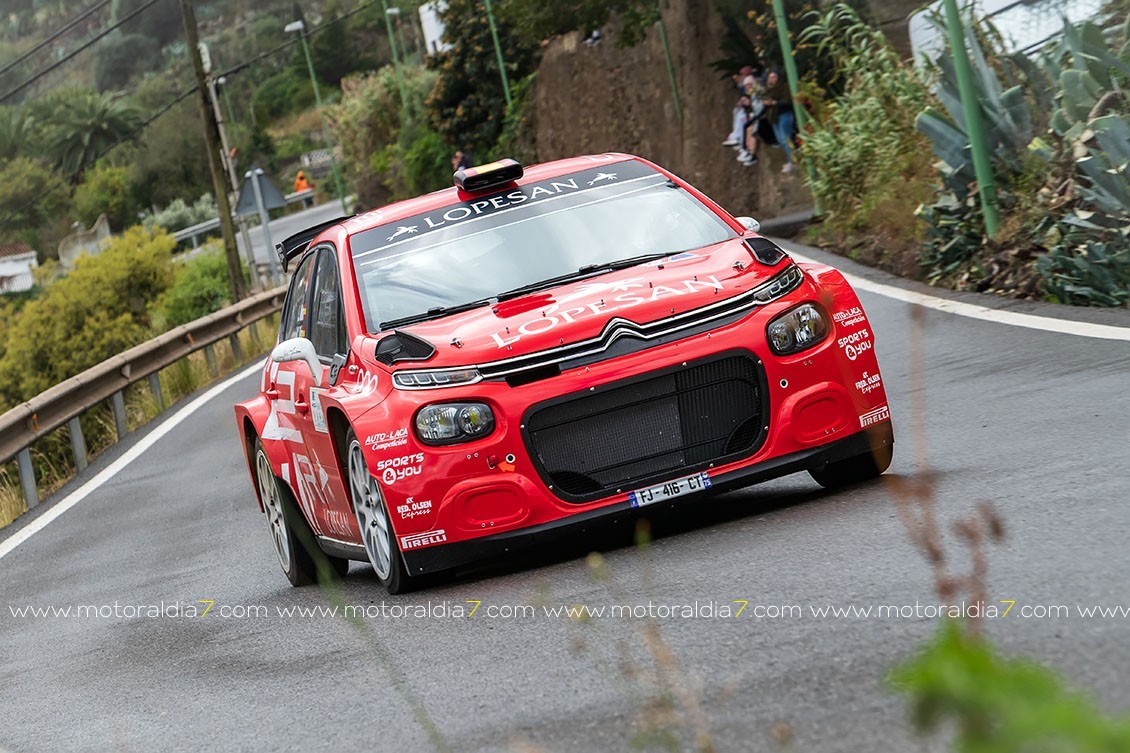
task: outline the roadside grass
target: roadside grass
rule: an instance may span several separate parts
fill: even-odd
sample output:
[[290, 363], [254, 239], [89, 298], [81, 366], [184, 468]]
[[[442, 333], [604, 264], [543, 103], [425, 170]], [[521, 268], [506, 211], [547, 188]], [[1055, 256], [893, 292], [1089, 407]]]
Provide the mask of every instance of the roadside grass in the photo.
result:
[[[238, 336], [241, 351], [245, 357], [241, 360], [227, 339], [213, 345], [218, 374], [213, 378], [203, 350], [198, 351], [157, 373], [166, 408], [204, 387], [220, 380], [244, 365], [259, 359], [273, 341], [279, 315], [274, 314], [243, 329]], [[45, 499], [60, 489], [75, 476], [76, 471], [68, 428], [64, 426], [37, 440], [30, 448], [40, 500]], [[115, 425], [109, 400], [87, 410], [80, 418], [89, 458], [93, 460], [117, 441]], [[149, 423], [163, 412], [154, 394], [150, 391], [148, 378], [127, 387], [124, 394], [127, 426], [131, 432]], [[20, 484], [17, 463], [13, 460], [0, 466], [0, 529], [8, 526], [27, 510]]]

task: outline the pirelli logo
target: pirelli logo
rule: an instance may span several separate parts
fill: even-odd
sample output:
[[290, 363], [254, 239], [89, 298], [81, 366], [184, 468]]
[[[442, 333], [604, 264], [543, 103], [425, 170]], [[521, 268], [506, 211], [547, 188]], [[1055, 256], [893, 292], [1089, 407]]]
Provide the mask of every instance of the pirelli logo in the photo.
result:
[[884, 405], [859, 416], [860, 428], [865, 428], [883, 421], [891, 419], [888, 405]]
[[401, 536], [400, 541], [402, 550], [409, 550], [446, 542], [447, 538], [444, 528], [428, 532]]

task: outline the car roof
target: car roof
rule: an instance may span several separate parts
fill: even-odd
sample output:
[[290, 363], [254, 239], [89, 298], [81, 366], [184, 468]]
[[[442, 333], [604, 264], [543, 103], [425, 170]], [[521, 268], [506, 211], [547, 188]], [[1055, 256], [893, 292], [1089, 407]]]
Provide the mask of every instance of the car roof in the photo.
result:
[[[417, 197], [393, 203], [355, 216], [341, 223], [349, 236], [412, 216], [468, 200], [473, 195], [461, 191], [454, 186]], [[599, 155], [586, 155], [525, 166], [523, 177], [514, 183], [520, 186], [595, 167], [600, 164], [613, 164], [630, 160], [639, 160], [637, 156], [620, 153], [607, 153]], [[490, 193], [496, 191], [496, 187], [480, 193]]]

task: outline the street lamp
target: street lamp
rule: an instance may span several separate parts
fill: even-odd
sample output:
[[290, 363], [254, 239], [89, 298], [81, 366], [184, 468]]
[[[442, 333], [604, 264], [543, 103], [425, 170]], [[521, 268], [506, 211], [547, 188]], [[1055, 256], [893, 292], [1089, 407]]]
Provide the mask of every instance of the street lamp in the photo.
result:
[[406, 64], [408, 60], [408, 55], [407, 46], [404, 37], [403, 26], [401, 16], [401, 9], [398, 7], [391, 7], [386, 10], [386, 15], [394, 17], [396, 20], [395, 26], [400, 49], [400, 57]]
[[397, 47], [392, 26], [390, 9], [387, 4], [387, 0], [382, 0], [382, 8], [384, 9], [387, 33], [391, 50], [395, 75], [401, 99], [402, 127], [410, 116], [407, 107], [407, 97], [403, 79], [400, 67], [400, 60], [397, 51]]
[[344, 214], [348, 214], [344, 190], [334, 153], [334, 146], [330, 138], [324, 114], [322, 102], [311, 55], [307, 41], [306, 28], [303, 20], [297, 20], [286, 25], [283, 31], [287, 33], [298, 32], [307, 63], [310, 77], [322, 125], [323, 139], [329, 151], [330, 160], [335, 186]]

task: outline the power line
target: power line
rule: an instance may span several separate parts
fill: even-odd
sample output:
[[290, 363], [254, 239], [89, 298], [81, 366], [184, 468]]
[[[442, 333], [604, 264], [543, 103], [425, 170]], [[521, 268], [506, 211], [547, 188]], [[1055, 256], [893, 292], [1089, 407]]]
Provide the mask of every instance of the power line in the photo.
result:
[[112, 0], [102, 0], [83, 12], [46, 38], [5, 65], [0, 70], [0, 75], [5, 73], [69, 31], [96, 12], [109, 4]]
[[67, 184], [71, 180], [83, 172], [85, 168], [96, 163], [100, 159], [108, 154], [120, 145], [137, 137], [142, 131], [177, 105], [197, 91], [197, 86], [192, 86], [161, 107], [129, 133], [120, 137], [111, 144], [96, 154], [84, 165], [80, 165], [79, 169], [68, 175], [57, 178], [35, 197], [18, 209], [17, 214], [21, 214], [30, 209], [44, 197], [56, 189]]
[[[232, 75], [257, 63], [261, 60], [300, 42], [300, 35], [295, 37], [253, 57], [216, 75], [221, 76]], [[355, 8], [338, 16], [332, 20], [324, 23], [316, 27], [307, 29], [306, 33], [308, 37], [356, 14], [375, 4], [380, 0], [369, 0], [362, 3]]]
[[56, 69], [106, 36], [130, 20], [135, 16], [162, 0], [149, 0], [147, 2], [135, 9], [79, 47], [69, 53], [51, 65], [37, 73], [2, 96], [0, 96], [0, 104], [26, 88], [39, 79]]

